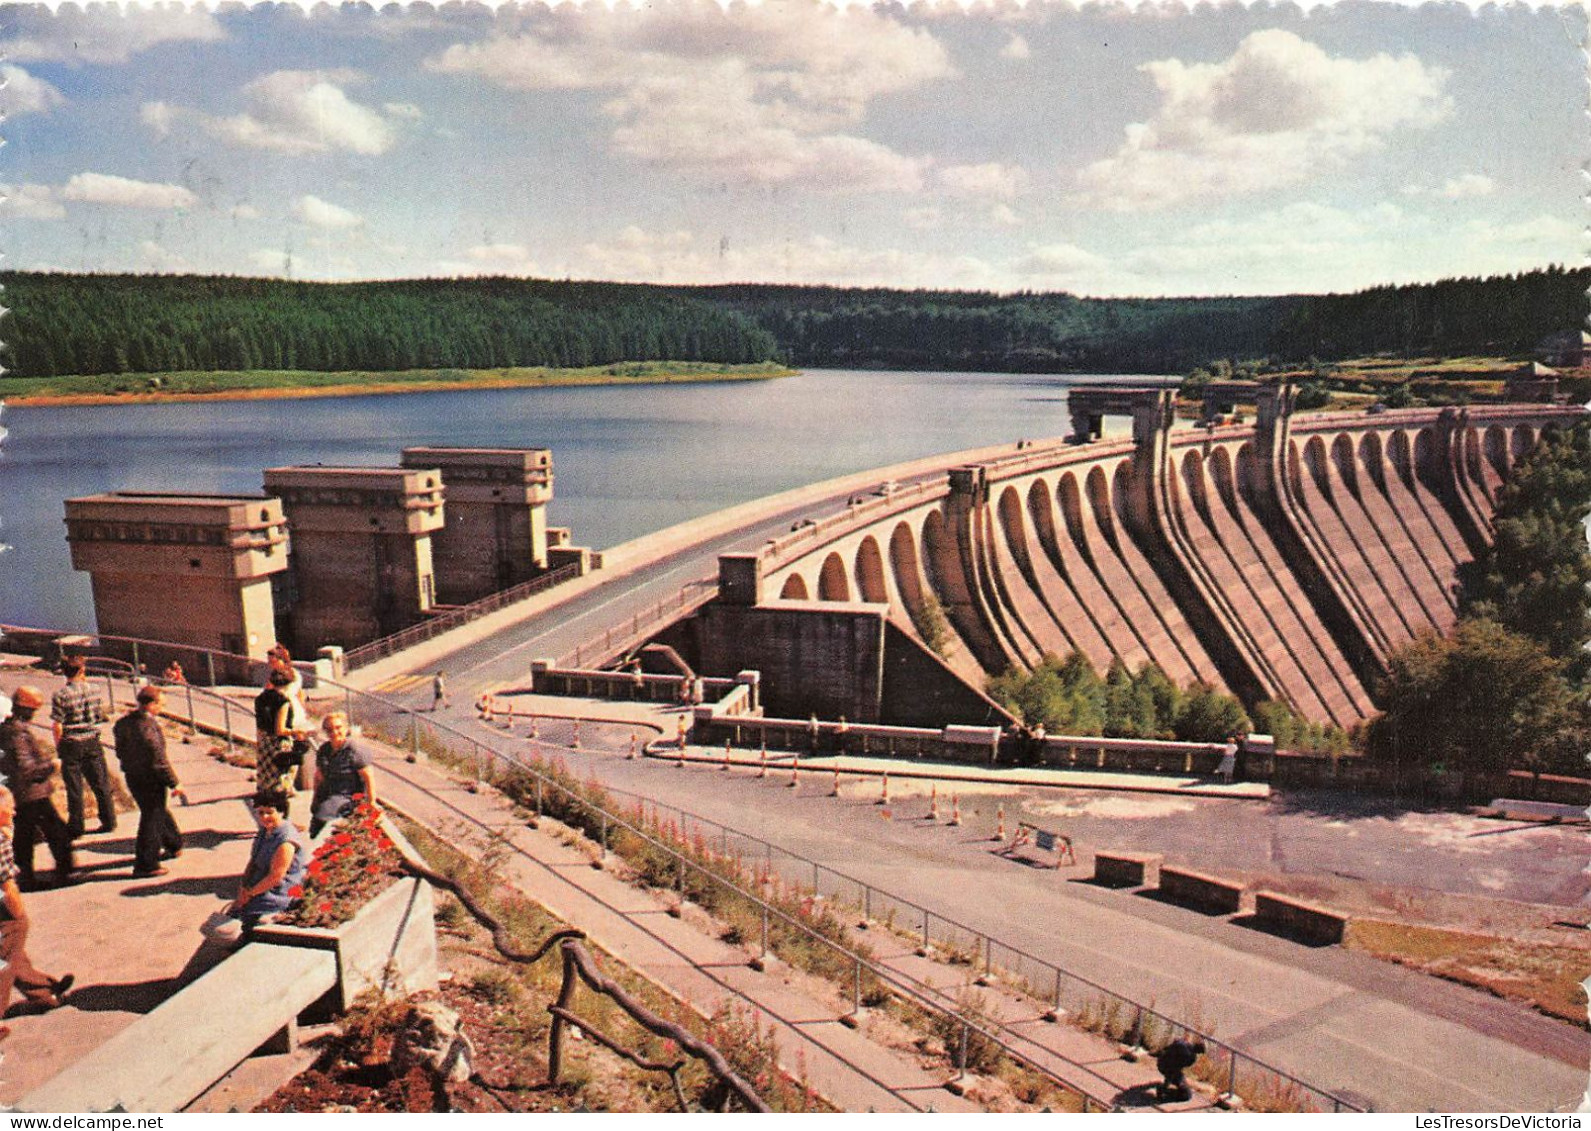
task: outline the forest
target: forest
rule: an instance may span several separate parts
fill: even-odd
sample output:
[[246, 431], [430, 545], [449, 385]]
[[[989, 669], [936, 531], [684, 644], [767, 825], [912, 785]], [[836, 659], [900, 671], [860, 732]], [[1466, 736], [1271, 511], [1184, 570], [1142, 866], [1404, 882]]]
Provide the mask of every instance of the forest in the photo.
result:
[[87, 275], [0, 273], [9, 309], [4, 364], [12, 377], [223, 370], [389, 371], [436, 368], [485, 369], [519, 366], [579, 367], [645, 360], [755, 362], [778, 356], [774, 338], [743, 315], [681, 292], [652, 287], [501, 279], [437, 280], [332, 284], [227, 277]]
[[688, 287], [496, 278], [320, 283], [227, 277], [0, 272], [9, 313], [3, 362], [14, 377], [214, 370], [386, 371], [427, 368], [574, 367], [625, 361], [785, 362], [795, 366], [1047, 372], [1181, 373], [1221, 358], [1265, 359], [1277, 365], [1380, 355], [1422, 357], [1523, 356], [1550, 333], [1584, 326], [1591, 270], [1554, 267], [1519, 274], [1374, 288], [1351, 294], [1218, 298], [1090, 299], [1063, 293], [994, 293], [752, 285]]

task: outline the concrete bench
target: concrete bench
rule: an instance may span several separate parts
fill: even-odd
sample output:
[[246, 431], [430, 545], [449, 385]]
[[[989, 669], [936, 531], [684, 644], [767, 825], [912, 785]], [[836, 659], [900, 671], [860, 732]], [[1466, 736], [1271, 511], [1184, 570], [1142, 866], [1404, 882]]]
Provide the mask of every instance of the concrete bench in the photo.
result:
[[1094, 882], [1099, 885], [1116, 888], [1141, 887], [1149, 883], [1149, 872], [1152, 867], [1157, 867], [1164, 858], [1159, 854], [1119, 852], [1098, 852], [1095, 856]]
[[1495, 798], [1486, 809], [1489, 815], [1514, 820], [1577, 823], [1583, 823], [1588, 820], [1586, 808], [1567, 804], [1519, 799]]
[[271, 1044], [282, 1052], [296, 1040], [296, 1017], [335, 987], [337, 976], [337, 957], [328, 951], [251, 943], [53, 1078], [21, 1097], [16, 1110], [28, 1112], [178, 1112], [258, 1049]]
[[1348, 916], [1280, 894], [1260, 891], [1255, 893], [1255, 920], [1257, 925], [1294, 939], [1316, 945], [1336, 945], [1342, 942], [1348, 922]]
[[1158, 889], [1164, 899], [1198, 909], [1221, 914], [1229, 914], [1239, 912], [1245, 885], [1180, 867], [1161, 866]]

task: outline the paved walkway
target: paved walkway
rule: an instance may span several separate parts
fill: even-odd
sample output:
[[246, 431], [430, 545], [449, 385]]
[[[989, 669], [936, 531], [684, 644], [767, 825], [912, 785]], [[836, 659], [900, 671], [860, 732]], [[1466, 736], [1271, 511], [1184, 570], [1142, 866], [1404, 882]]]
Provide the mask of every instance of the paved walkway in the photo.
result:
[[[707, 1014], [726, 1003], [752, 1010], [777, 1034], [782, 1062], [845, 1111], [974, 1111], [978, 1107], [944, 1088], [949, 1073], [911, 1053], [886, 1047], [840, 1021], [850, 1010], [842, 994], [773, 962], [764, 973], [750, 969], [748, 949], [721, 941], [698, 913], [675, 918], [659, 896], [636, 889], [607, 870], [593, 869], [590, 844], [560, 835], [556, 824], [532, 831], [506, 800], [489, 790], [475, 792], [437, 768], [366, 740], [376, 756], [381, 803], [405, 813], [465, 850], [478, 852], [494, 841], [512, 847], [502, 866], [502, 878], [565, 921], [578, 925], [606, 952]], [[210, 740], [184, 744], [174, 734], [170, 749], [178, 773], [195, 802], [176, 811], [189, 845], [167, 877], [131, 881], [130, 836], [137, 814], [123, 814], [119, 832], [80, 841], [80, 863], [93, 878], [78, 886], [30, 896], [37, 925], [31, 951], [50, 972], [76, 971], [79, 983], [66, 1006], [49, 1014], [16, 1018], [0, 1071], [0, 1103], [10, 1102], [51, 1077], [225, 956], [199, 936], [198, 927], [233, 892], [254, 829], [244, 801], [253, 789], [250, 773], [209, 757]], [[1123, 1062], [1110, 1042], [1065, 1026], [1038, 1022], [1030, 1054], [1091, 1091], [1140, 1107], [1157, 1075], [1149, 1064]], [[952, 994], [965, 972], [929, 963], [872, 934], [886, 964]], [[999, 994], [991, 1011], [1020, 1025], [1037, 1022], [1034, 1004]], [[206, 705], [197, 712], [206, 725], [219, 725], [222, 712]], [[26, 681], [55, 686], [29, 673]], [[0, 689], [25, 681], [7, 677]]]
[[[182, 857], [168, 862], [169, 875], [137, 880], [130, 875], [137, 810], [120, 813], [118, 831], [77, 841], [76, 856], [85, 881], [71, 887], [30, 893], [26, 897], [33, 924], [28, 953], [42, 969], [56, 975], [72, 971], [78, 979], [65, 1007], [46, 1014], [11, 1017], [12, 1035], [0, 1049], [0, 1103], [10, 1103], [125, 1027], [225, 956], [223, 952], [205, 944], [198, 927], [233, 896], [256, 827], [244, 801], [253, 791], [250, 772], [208, 757], [208, 740], [184, 744], [174, 727], [168, 742], [170, 758], [193, 803], [171, 809], [187, 843]], [[30, 671], [24, 676], [7, 672], [0, 685], [7, 692], [25, 681], [51, 690], [61, 682]], [[36, 862], [50, 859], [47, 847], [36, 848]]]

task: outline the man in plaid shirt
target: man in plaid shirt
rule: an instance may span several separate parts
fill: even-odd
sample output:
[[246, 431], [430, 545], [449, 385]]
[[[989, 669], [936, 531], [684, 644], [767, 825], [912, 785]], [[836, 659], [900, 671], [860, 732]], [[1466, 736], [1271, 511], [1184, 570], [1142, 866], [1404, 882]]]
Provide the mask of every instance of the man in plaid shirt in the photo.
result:
[[62, 669], [68, 680], [52, 697], [52, 717], [58, 756], [61, 762], [68, 809], [67, 824], [73, 839], [81, 837], [85, 831], [83, 792], [85, 779], [95, 795], [99, 818], [99, 833], [115, 831], [117, 819], [98, 727], [108, 719], [103, 702], [87, 680], [83, 656], [65, 657]]

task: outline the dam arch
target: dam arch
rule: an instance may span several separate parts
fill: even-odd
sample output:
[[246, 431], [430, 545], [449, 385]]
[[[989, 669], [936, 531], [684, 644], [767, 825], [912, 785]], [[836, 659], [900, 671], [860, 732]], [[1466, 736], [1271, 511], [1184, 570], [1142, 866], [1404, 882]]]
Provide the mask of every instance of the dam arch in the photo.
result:
[[825, 559], [821, 568], [818, 581], [818, 599], [822, 601], [847, 602], [851, 599], [850, 587], [844, 562], [838, 552], [831, 552]]
[[859, 596], [865, 602], [889, 604], [889, 595], [881, 551], [875, 538], [870, 535], [863, 537], [856, 551], [855, 574]]

